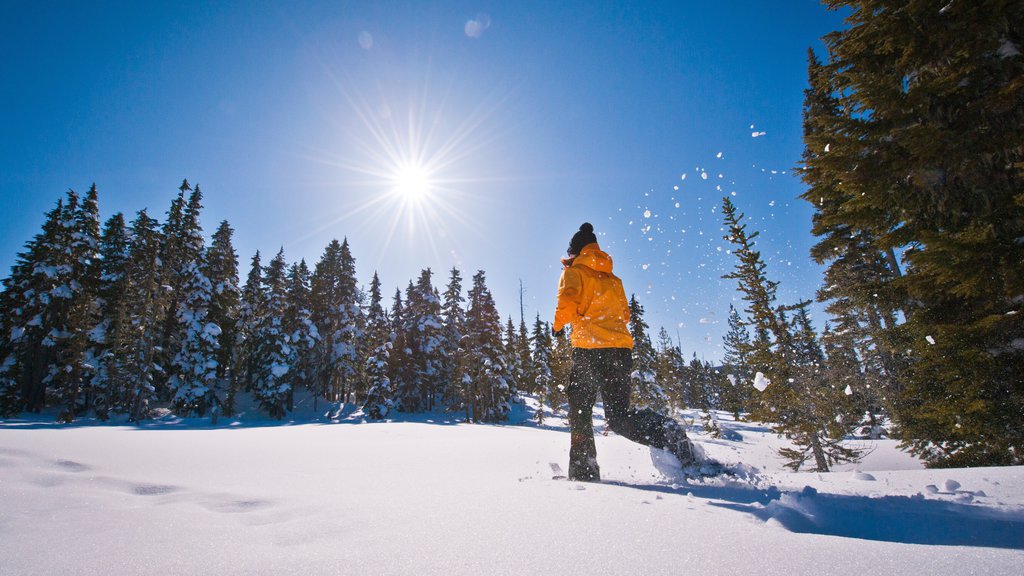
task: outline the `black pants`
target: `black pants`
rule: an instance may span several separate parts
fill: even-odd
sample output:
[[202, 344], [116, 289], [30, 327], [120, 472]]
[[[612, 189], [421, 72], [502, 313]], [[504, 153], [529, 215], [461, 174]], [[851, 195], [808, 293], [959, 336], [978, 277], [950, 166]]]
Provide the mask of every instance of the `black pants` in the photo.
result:
[[600, 479], [600, 470], [596, 460], [596, 451], [592, 418], [593, 408], [599, 389], [603, 398], [607, 425], [613, 431], [631, 440], [642, 444], [661, 448], [666, 445], [665, 425], [669, 418], [648, 409], [639, 411], [630, 409], [630, 375], [632, 368], [631, 350], [623, 348], [591, 349], [573, 348], [573, 362], [568, 390], [569, 416], [571, 439], [569, 471], [569, 479], [589, 481]]

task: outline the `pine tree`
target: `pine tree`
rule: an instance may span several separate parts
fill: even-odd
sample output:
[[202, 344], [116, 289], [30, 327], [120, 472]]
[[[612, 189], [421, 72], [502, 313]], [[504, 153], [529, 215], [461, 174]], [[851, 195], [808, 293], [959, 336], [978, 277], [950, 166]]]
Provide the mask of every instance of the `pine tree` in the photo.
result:
[[440, 299], [431, 282], [432, 273], [429, 268], [422, 271], [415, 285], [410, 284], [407, 290], [404, 331], [405, 337], [405, 348], [409, 351], [405, 361], [410, 363], [411, 377], [405, 379], [399, 389], [400, 404], [402, 411], [413, 412], [434, 409], [437, 396], [443, 392], [442, 367], [444, 363], [443, 330]]
[[415, 379], [414, 365], [410, 358], [411, 352], [406, 343], [407, 338], [406, 332], [407, 316], [403, 303], [400, 289], [396, 288], [390, 312], [390, 338], [392, 346], [389, 356], [388, 371], [388, 377], [397, 400], [399, 390], [407, 388], [407, 383]]
[[451, 407], [455, 402], [455, 390], [458, 386], [455, 380], [456, 368], [456, 353], [459, 347], [459, 343], [464, 333], [465, 313], [463, 306], [465, 299], [462, 294], [462, 278], [458, 269], [454, 267], [450, 270], [449, 280], [443, 295], [442, 315], [443, 319], [442, 344], [446, 360], [442, 365], [442, 372], [440, 377], [445, 386], [446, 395], [443, 401], [445, 406]]
[[794, 367], [788, 389], [799, 397], [778, 412], [796, 448], [779, 450], [781, 455], [789, 459], [788, 465], [796, 472], [807, 459], [814, 458], [816, 471], [828, 471], [833, 464], [858, 460], [863, 452], [842, 446], [843, 440], [859, 422], [856, 411], [841, 389], [827, 379], [829, 372], [825, 362], [825, 357], [807, 313], [808, 301], [793, 307], [796, 312], [791, 329]]
[[[1024, 432], [1019, 424], [1024, 407], [1024, 325], [1019, 288], [1024, 282], [1024, 185], [1019, 135], [1024, 127], [1019, 80], [1024, 69], [1019, 31], [1024, 25], [1024, 6], [995, 0], [951, 4], [939, 10], [926, 3], [834, 0], [832, 7], [850, 9], [849, 28], [826, 36], [828, 62], [811, 68], [813, 98], [836, 103], [831, 115], [805, 113], [816, 132], [808, 134], [805, 162], [813, 187], [833, 182], [843, 192], [827, 198], [835, 204], [823, 207], [832, 227], [848, 226], [850, 235], [870, 234], [870, 247], [885, 254], [901, 254], [905, 268], [901, 278], [890, 260], [891, 275], [881, 278], [880, 300], [901, 292], [904, 324], [883, 325], [872, 345], [883, 354], [893, 354], [907, 366], [899, 371], [895, 416], [909, 448], [934, 466], [1021, 463], [1024, 450]], [[846, 283], [831, 295], [857, 305], [859, 292]]]
[[168, 400], [170, 393], [168, 382], [172, 375], [171, 368], [181, 346], [179, 326], [177, 315], [182, 293], [182, 288], [186, 275], [186, 264], [191, 261], [186, 244], [190, 233], [186, 228], [186, 210], [188, 203], [185, 197], [185, 191], [194, 191], [186, 179], [178, 188], [179, 193], [172, 201], [163, 228], [160, 258], [160, 283], [166, 295], [160, 300], [163, 305], [162, 317], [160, 321], [161, 331], [161, 341], [157, 353], [157, 361], [162, 370], [155, 375], [155, 383], [159, 397]]
[[685, 393], [680, 369], [682, 361], [680, 349], [675, 345], [666, 329], [662, 326], [659, 331], [654, 368], [655, 379], [666, 393], [673, 405], [683, 408], [691, 404]]
[[207, 276], [212, 284], [212, 291], [208, 316], [210, 321], [220, 327], [221, 333], [218, 339], [217, 369], [216, 374], [219, 380], [227, 381], [235, 377], [232, 370], [235, 365], [235, 346], [238, 339], [236, 328], [238, 320], [240, 301], [240, 294], [238, 268], [238, 258], [232, 243], [233, 230], [226, 220], [221, 222], [212, 238], [212, 242], [206, 254]]
[[469, 304], [466, 317], [466, 334], [462, 339], [459, 353], [460, 399], [467, 413], [467, 420], [478, 422], [492, 422], [506, 419], [510, 410], [509, 402], [512, 390], [509, 384], [509, 376], [503, 348], [501, 322], [491, 294], [486, 285], [485, 273], [481, 269], [473, 278], [473, 285], [469, 292]]
[[739, 420], [741, 412], [750, 411], [750, 388], [749, 384], [753, 379], [753, 374], [749, 361], [749, 356], [752, 350], [752, 345], [749, 333], [737, 310], [730, 304], [728, 323], [729, 329], [723, 339], [723, 346], [725, 353], [723, 358], [724, 370], [728, 384], [724, 386], [723, 403], [723, 408], [733, 413], [735, 419]]
[[362, 313], [359, 307], [354, 261], [346, 239], [341, 243], [332, 239], [315, 268], [312, 279], [312, 303], [313, 321], [321, 337], [318, 348], [317, 370], [319, 394], [333, 401], [347, 401], [352, 386], [356, 384], [360, 371], [358, 352], [358, 341], [361, 335]]
[[141, 210], [130, 226], [129, 258], [126, 267], [128, 294], [116, 308], [113, 322], [115, 338], [111, 343], [111, 353], [105, 357], [112, 395], [118, 400], [115, 404], [117, 411], [127, 413], [132, 421], [138, 422], [148, 417], [150, 405], [157, 398], [154, 376], [162, 371], [158, 363], [157, 354], [162, 335], [160, 322], [165, 304], [166, 293], [160, 282], [160, 249], [163, 242], [157, 221]]
[[538, 425], [543, 425], [544, 419], [544, 407], [545, 403], [551, 406], [552, 410], [556, 412], [558, 404], [552, 365], [553, 344], [550, 324], [542, 322], [538, 313], [535, 320], [532, 337], [532, 359], [535, 373], [533, 391], [537, 396], [539, 406], [536, 417]]
[[367, 312], [366, 342], [370, 353], [365, 362], [364, 371], [365, 384], [367, 391], [364, 411], [370, 419], [384, 419], [390, 415], [394, 407], [394, 390], [388, 374], [394, 335], [390, 328], [389, 321], [382, 306], [381, 284], [376, 271], [372, 279], [370, 289], [370, 300]]
[[558, 392], [554, 395], [558, 398], [559, 405], [567, 400], [566, 393], [568, 389], [573, 361], [573, 348], [571, 342], [571, 324], [559, 334], [554, 335], [552, 346], [551, 365], [554, 389]]
[[774, 420], [776, 432], [789, 436], [797, 447], [780, 449], [780, 454], [788, 460], [787, 466], [797, 470], [812, 456], [817, 471], [828, 471], [832, 463], [855, 459], [857, 454], [840, 446], [845, 430], [835, 425], [837, 417], [842, 417], [842, 406], [826, 401], [829, 385], [820, 378], [820, 349], [806, 316], [807, 301], [788, 309], [798, 311], [796, 329], [788, 320], [785, 307], [775, 307], [776, 283], [767, 279], [766, 266], [753, 244], [758, 232], [747, 233], [742, 214], [738, 213], [728, 197], [723, 197], [723, 213], [728, 230], [725, 238], [736, 246], [734, 253], [739, 261], [734, 272], [722, 277], [737, 280], [739, 289], [748, 305], [747, 313], [756, 332], [747, 357], [750, 369], [756, 371], [755, 379], [765, 378], [768, 383], [762, 394], [754, 416], [763, 420]]
[[240, 391], [254, 391], [260, 370], [259, 345], [259, 329], [266, 311], [267, 295], [264, 283], [260, 254], [258, 250], [251, 260], [251, 264], [246, 283], [242, 291], [236, 333], [234, 366], [233, 375], [229, 384], [229, 390], [224, 403], [225, 413], [234, 414], [236, 394]]
[[521, 362], [521, 358], [519, 354], [518, 336], [511, 317], [509, 315], [504, 332], [503, 350], [505, 358], [505, 363], [509, 376], [509, 385], [514, 391], [520, 387], [524, 374], [524, 367]]
[[283, 323], [287, 305], [287, 290], [286, 265], [282, 248], [266, 268], [262, 283], [266, 290], [263, 311], [259, 316], [254, 335], [255, 344], [252, 348], [255, 352], [253, 360], [254, 372], [253, 391], [262, 408], [273, 418], [282, 419], [292, 407], [292, 386], [288, 374], [291, 368], [288, 363], [291, 351]]
[[193, 191], [183, 217], [181, 230], [179, 270], [176, 275], [181, 291], [176, 315], [177, 331], [172, 340], [177, 346], [168, 383], [172, 401], [180, 414], [204, 415], [207, 409], [220, 403], [215, 394], [217, 373], [221, 327], [209, 319], [213, 290], [213, 286], [207, 274], [209, 269], [205, 255], [204, 241], [199, 220], [202, 195], [198, 184]]
[[287, 276], [287, 296], [283, 322], [283, 328], [290, 350], [287, 362], [291, 368], [288, 373], [288, 380], [293, 392], [300, 388], [315, 389], [316, 346], [320, 336], [312, 320], [311, 283], [311, 274], [304, 260], [300, 262], [291, 266]]
[[128, 330], [125, 299], [128, 295], [128, 263], [130, 258], [129, 245], [130, 241], [123, 214], [117, 212], [105, 222], [100, 242], [99, 273], [93, 324], [93, 328], [89, 335], [90, 347], [87, 355], [89, 364], [94, 367], [89, 385], [90, 406], [99, 419], [106, 420], [116, 401], [114, 395], [115, 391], [111, 386], [112, 376], [107, 370], [107, 356], [113, 354], [114, 344], [124, 336], [120, 332]]
[[55, 360], [54, 348], [43, 344], [51, 329], [44, 325], [44, 318], [58, 272], [59, 258], [64, 249], [61, 245], [62, 223], [68, 211], [62, 198], [55, 208], [47, 213], [41, 232], [26, 244], [26, 250], [19, 254], [11, 275], [4, 282], [3, 300], [5, 349], [5, 358], [2, 365], [4, 412], [9, 414], [23, 411], [40, 412], [46, 404], [46, 381], [50, 363]]
[[517, 379], [517, 388], [525, 392], [536, 393], [538, 373], [539, 368], [533, 359], [532, 352], [531, 338], [526, 325], [524, 317], [521, 317], [516, 343], [516, 352], [520, 368], [520, 372]]
[[61, 407], [60, 421], [69, 422], [84, 410], [86, 404], [85, 389], [90, 370], [85, 361], [93, 319], [95, 291], [98, 283], [98, 268], [94, 263], [98, 257], [98, 213], [95, 185], [83, 203], [74, 191], [69, 190], [54, 219], [48, 220], [41, 243], [44, 250], [42, 260], [36, 262], [30, 282], [32, 289], [25, 302], [25, 308], [32, 317], [28, 325], [34, 325], [26, 355], [22, 359], [32, 367], [22, 372], [29, 377], [26, 383], [37, 410], [47, 403]]
[[631, 375], [632, 385], [632, 406], [638, 409], [648, 408], [661, 413], [667, 412], [668, 406], [668, 397], [657, 381], [655, 371], [656, 353], [647, 332], [648, 326], [643, 317], [645, 311], [633, 294], [629, 302], [629, 329], [633, 339], [632, 355], [633, 359], [633, 371]]

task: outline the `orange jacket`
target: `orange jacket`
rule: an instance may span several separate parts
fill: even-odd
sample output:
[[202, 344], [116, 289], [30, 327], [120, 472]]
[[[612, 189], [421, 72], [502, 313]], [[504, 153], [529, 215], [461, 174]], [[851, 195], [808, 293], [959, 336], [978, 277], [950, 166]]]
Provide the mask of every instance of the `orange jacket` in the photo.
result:
[[629, 308], [621, 280], [612, 273], [612, 258], [601, 250], [596, 242], [585, 246], [577, 257], [563, 270], [558, 289], [558, 297], [553, 328], [556, 332], [568, 324], [572, 325], [572, 346], [579, 348], [632, 348], [633, 341], [628, 328]]

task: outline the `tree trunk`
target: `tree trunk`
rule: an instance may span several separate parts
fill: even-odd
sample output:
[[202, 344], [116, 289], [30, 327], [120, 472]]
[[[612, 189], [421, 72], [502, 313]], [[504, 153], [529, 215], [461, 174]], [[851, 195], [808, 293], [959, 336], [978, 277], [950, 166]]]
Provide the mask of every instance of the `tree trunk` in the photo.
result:
[[829, 466], [822, 447], [818, 433], [814, 433], [811, 438], [811, 442], [812, 452], [816, 463], [817, 471], [822, 472], [829, 472]]

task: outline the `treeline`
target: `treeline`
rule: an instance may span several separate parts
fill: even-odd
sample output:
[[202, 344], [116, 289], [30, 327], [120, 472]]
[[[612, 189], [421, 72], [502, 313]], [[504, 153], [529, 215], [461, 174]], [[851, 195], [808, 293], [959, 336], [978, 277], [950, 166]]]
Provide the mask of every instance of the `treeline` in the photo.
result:
[[403, 293], [397, 289], [387, 311], [376, 273], [368, 290], [358, 288], [354, 259], [347, 242], [332, 241], [312, 270], [304, 261], [288, 264], [281, 250], [265, 266], [258, 252], [252, 259], [247, 278], [241, 286], [231, 227], [223, 221], [206, 246], [200, 222], [202, 192], [184, 181], [162, 224], [143, 210], [130, 222], [117, 213], [100, 226], [96, 186], [82, 198], [72, 190], [47, 214], [43, 228], [18, 257], [0, 295], [0, 407], [4, 415], [58, 406], [62, 422], [87, 414], [103, 419], [121, 414], [136, 422], [150, 416], [153, 406], [170, 406], [179, 416], [233, 414], [239, 392], [251, 392], [268, 415], [281, 419], [292, 409], [296, 390], [309, 390], [317, 400], [364, 403], [371, 417], [384, 418], [394, 410], [417, 411], [444, 408], [463, 410], [470, 421], [495, 421], [506, 417], [517, 382], [525, 383], [524, 369], [508, 351], [533, 359], [535, 344], [550, 348], [549, 326], [537, 320], [532, 338], [523, 328], [504, 341], [501, 323], [482, 271], [473, 276], [467, 299], [463, 296], [461, 274], [453, 268], [442, 302], [428, 268]]

